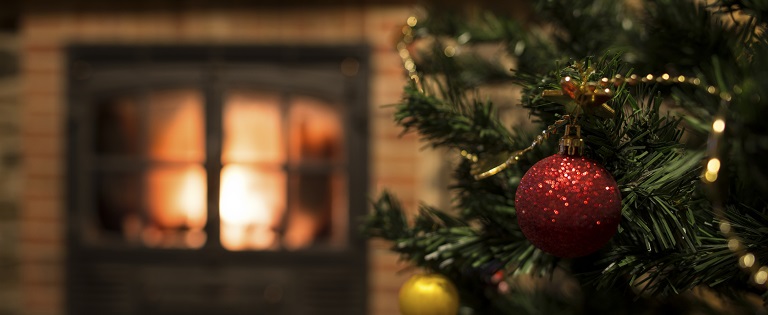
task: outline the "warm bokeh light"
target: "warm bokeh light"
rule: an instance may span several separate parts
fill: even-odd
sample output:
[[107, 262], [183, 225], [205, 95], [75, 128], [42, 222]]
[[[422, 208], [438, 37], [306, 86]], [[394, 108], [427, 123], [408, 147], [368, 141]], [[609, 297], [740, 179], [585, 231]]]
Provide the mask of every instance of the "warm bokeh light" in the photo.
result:
[[730, 223], [726, 222], [721, 222], [719, 226], [720, 230], [722, 234], [729, 234], [731, 231], [731, 227]]
[[269, 223], [270, 217], [268, 209], [263, 196], [257, 192], [251, 194], [249, 186], [252, 186], [253, 174], [249, 174], [248, 170], [241, 166], [233, 165], [225, 168], [222, 172], [222, 181], [220, 198], [220, 206], [221, 220], [224, 224], [231, 225], [236, 225], [252, 223], [263, 225]]
[[754, 276], [754, 282], [758, 284], [765, 284], [768, 279], [768, 269], [767, 271], [765, 267], [762, 267]]
[[730, 238], [727, 244], [729, 249], [733, 251], [737, 250], [741, 248], [741, 243], [738, 239], [732, 238]]
[[165, 229], [178, 228], [187, 228], [193, 230], [204, 228], [206, 220], [205, 170], [199, 165], [185, 167], [165, 167], [150, 169], [147, 178], [147, 196], [151, 220], [159, 227]]
[[751, 253], [746, 253], [746, 254], [740, 257], [739, 262], [741, 267], [743, 268], [747, 268], [752, 267], [755, 261], [755, 256]]
[[274, 229], [284, 210], [285, 182], [284, 175], [279, 172], [262, 170], [237, 164], [224, 166], [221, 176], [220, 208], [221, 224], [221, 241], [223, 246], [230, 250], [257, 249], [266, 249], [275, 245], [276, 237]]
[[228, 250], [267, 249], [277, 246], [276, 230], [285, 210], [286, 183], [285, 176], [281, 169], [285, 163], [286, 153], [283, 134], [285, 133], [281, 113], [280, 95], [276, 93], [265, 93], [249, 91], [236, 91], [228, 93], [224, 106], [224, 125], [222, 161], [225, 165], [221, 174], [220, 208], [222, 245]]
[[717, 133], [721, 133], [724, 131], [725, 127], [725, 122], [723, 119], [719, 119], [719, 118], [715, 120], [712, 125], [713, 131]]
[[178, 162], [191, 162], [202, 163], [205, 157], [204, 140], [204, 116], [202, 95], [194, 90], [171, 90], [152, 93], [148, 99], [149, 139], [149, 157], [154, 160]]
[[715, 173], [719, 172], [721, 165], [721, 164], [720, 160], [716, 158], [713, 158], [709, 160], [707, 164], [707, 171], [710, 172]]
[[239, 162], [260, 163], [279, 165], [285, 161], [285, 152], [283, 122], [281, 115], [279, 94], [275, 93], [241, 92], [234, 92], [228, 94], [224, 107], [223, 120], [223, 135], [222, 162], [226, 164]]
[[148, 169], [145, 177], [147, 208], [150, 224], [141, 230], [140, 238], [145, 245], [151, 247], [177, 247], [198, 248], [204, 245], [206, 237], [203, 231], [207, 219], [206, 194], [206, 172], [202, 165], [205, 157], [204, 140], [203, 97], [197, 90], [181, 89], [175, 90], [156, 91], [148, 95], [146, 107], [148, 122], [148, 156], [151, 161], [169, 162], [161, 166], [156, 166]]
[[718, 173], [706, 171], [704, 175], [705, 180], [708, 182], [712, 183], [716, 181], [718, 177]]

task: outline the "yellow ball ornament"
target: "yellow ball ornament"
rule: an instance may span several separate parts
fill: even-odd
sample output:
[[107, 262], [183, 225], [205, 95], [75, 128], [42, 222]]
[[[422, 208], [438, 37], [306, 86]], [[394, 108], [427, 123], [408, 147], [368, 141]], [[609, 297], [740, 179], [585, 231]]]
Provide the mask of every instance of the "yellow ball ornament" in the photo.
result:
[[459, 299], [457, 290], [453, 283], [443, 275], [437, 274], [421, 274], [412, 276], [401, 288], [399, 294], [399, 298], [400, 310], [402, 315], [457, 315], [459, 307]]

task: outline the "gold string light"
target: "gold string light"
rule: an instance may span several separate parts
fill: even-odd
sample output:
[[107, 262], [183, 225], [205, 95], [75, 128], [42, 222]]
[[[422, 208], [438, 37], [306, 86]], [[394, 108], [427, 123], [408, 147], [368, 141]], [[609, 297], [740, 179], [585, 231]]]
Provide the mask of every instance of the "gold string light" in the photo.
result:
[[[737, 255], [739, 266], [749, 272], [751, 282], [764, 287], [768, 281], [768, 266], [760, 265], [753, 253], [749, 252], [743, 241], [734, 232], [732, 226], [725, 216], [722, 203], [723, 196], [713, 195], [718, 196], [712, 200], [713, 207], [716, 216], [720, 222], [719, 226], [720, 232], [727, 238], [727, 247]], [[711, 95], [720, 97], [724, 109], [732, 98], [730, 93], [722, 91], [713, 85], [702, 85], [702, 80], [696, 77], [688, 77], [683, 75], [675, 76], [664, 73], [658, 77], [651, 74], [640, 76], [633, 74], [626, 77], [619, 74], [612, 77], [603, 77], [596, 81], [587, 84], [601, 87], [600, 93], [611, 93], [610, 86], [618, 87], [624, 84], [632, 86], [642, 83], [681, 84], [687, 84], [701, 88]], [[709, 142], [709, 158], [700, 179], [714, 189], [719, 178], [722, 164], [718, 151], [726, 126], [724, 115], [719, 115], [712, 121]], [[409, 79], [413, 81], [420, 92], [424, 92], [422, 81], [417, 72], [415, 62], [408, 48], [415, 38], [413, 30], [418, 22], [418, 18], [410, 15], [402, 29], [402, 35], [396, 46], [398, 53], [401, 58]], [[549, 126], [526, 148], [516, 151], [503, 163], [488, 170], [473, 175], [476, 181], [496, 175], [519, 161], [520, 157], [525, 154], [557, 132], [557, 129], [572, 121], [573, 117], [565, 114], [561, 119]], [[462, 149], [461, 156], [475, 163], [479, 161], [478, 156]], [[542, 96], [557, 97], [557, 92], [545, 91]], [[445, 50], [446, 56], [451, 57], [455, 54], [455, 50]], [[732, 89], [737, 93], [741, 91], [740, 87], [736, 86]]]
[[764, 288], [768, 279], [768, 266], [760, 264], [754, 255], [735, 232], [732, 225], [728, 220], [726, 216], [723, 201], [725, 197], [723, 193], [724, 189], [719, 189], [719, 182], [722, 163], [720, 155], [721, 145], [726, 127], [725, 113], [728, 107], [730, 100], [730, 95], [723, 94], [720, 113], [716, 116], [711, 125], [711, 129], [708, 140], [708, 158], [701, 179], [714, 193], [709, 194], [713, 209], [719, 222], [719, 229], [722, 235], [726, 238], [727, 246], [738, 258], [738, 265], [747, 272], [752, 283]]
[[[636, 85], [642, 83], [648, 84], [649, 83], [676, 84], [689, 84], [695, 86], [702, 86], [702, 80], [695, 77], [687, 77], [682, 75], [678, 76], [672, 76], [667, 73], [665, 73], [657, 77], [652, 74], [648, 74], [641, 77], [635, 74], [632, 74], [627, 77], [620, 74], [617, 74], [610, 78], [604, 77], [595, 82], [602, 87], [608, 87], [611, 85], [617, 87], [623, 84], [632, 85]], [[719, 89], [714, 86], [710, 85], [705, 87], [706, 91], [713, 95], [717, 95]]]
[[416, 69], [415, 61], [412, 57], [410, 52], [408, 49], [408, 45], [414, 41], [414, 34], [413, 30], [418, 22], [418, 18], [414, 16], [407, 17], [406, 24], [402, 28], [402, 35], [396, 45], [396, 48], [401, 59], [404, 67], [410, 80], [414, 82], [420, 92], [424, 92], [421, 80]]

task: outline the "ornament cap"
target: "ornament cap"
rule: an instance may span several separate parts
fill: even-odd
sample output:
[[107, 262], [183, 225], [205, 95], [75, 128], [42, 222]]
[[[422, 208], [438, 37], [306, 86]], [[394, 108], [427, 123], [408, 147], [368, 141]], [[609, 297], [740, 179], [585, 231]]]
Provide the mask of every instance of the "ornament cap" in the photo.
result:
[[582, 156], [584, 147], [584, 142], [581, 136], [581, 126], [573, 124], [565, 125], [565, 134], [559, 141], [559, 153], [569, 155], [575, 155]]

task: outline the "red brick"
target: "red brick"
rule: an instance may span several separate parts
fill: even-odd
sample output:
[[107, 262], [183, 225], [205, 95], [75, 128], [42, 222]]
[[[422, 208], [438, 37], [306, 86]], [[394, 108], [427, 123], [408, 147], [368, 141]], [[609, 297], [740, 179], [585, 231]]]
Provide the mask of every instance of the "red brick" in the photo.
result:
[[23, 209], [20, 214], [21, 220], [28, 221], [49, 221], [53, 223], [62, 223], [64, 218], [63, 205], [61, 200], [51, 199], [29, 199], [24, 201]]
[[63, 135], [63, 118], [59, 115], [33, 115], [24, 113], [22, 116], [22, 127], [23, 125], [22, 133], [26, 135], [45, 136]]
[[23, 132], [22, 152], [25, 158], [38, 157], [62, 158], [64, 153], [63, 146], [64, 139], [62, 134], [50, 135], [41, 135], [25, 133]]
[[26, 263], [23, 268], [20, 268], [20, 280], [25, 286], [48, 285], [63, 285], [64, 281], [64, 268], [61, 264], [39, 263]]
[[23, 53], [21, 56], [22, 64], [24, 64], [23, 60], [26, 59], [26, 55], [29, 55], [37, 53], [51, 53], [60, 54], [62, 50], [62, 46], [66, 44], [66, 39], [62, 37], [42, 38], [40, 37], [25, 37], [21, 39], [21, 50]]
[[[19, 260], [22, 264], [35, 263], [39, 263], [56, 264], [63, 263], [64, 259], [64, 243], [53, 243], [25, 242], [23, 247], [21, 250]], [[23, 233], [32, 233], [39, 235], [50, 233], [51, 232], [39, 230], [37, 231], [26, 231]], [[46, 225], [60, 225], [56, 224], [46, 223]], [[40, 236], [44, 238], [48, 236]]]
[[62, 197], [63, 185], [64, 178], [55, 178], [52, 177], [48, 178], [25, 178], [23, 186], [23, 197], [28, 200], [37, 198], [44, 199], [54, 199]]
[[46, 221], [26, 220], [21, 222], [20, 239], [23, 245], [20, 251], [24, 252], [28, 246], [34, 246], [38, 244], [63, 247], [65, 238], [64, 231], [64, 226], [65, 222], [61, 221], [56, 222], [52, 221]]
[[374, 159], [371, 167], [376, 168], [381, 163], [387, 163], [391, 160], [394, 161], [398, 161], [411, 158], [417, 156], [421, 145], [417, 140], [399, 139], [382, 139], [373, 143], [373, 155]]
[[379, 179], [388, 178], [399, 178], [406, 179], [411, 178], [418, 173], [418, 167], [417, 163], [396, 161], [390, 161], [392, 162], [379, 164], [373, 171], [373, 175]]
[[22, 285], [22, 304], [24, 308], [23, 314], [28, 315], [55, 315], [64, 314], [63, 299], [64, 289], [62, 285]]
[[36, 72], [26, 71], [22, 78], [22, 92], [24, 97], [31, 96], [37, 94], [50, 94], [62, 96], [63, 79], [64, 75], [51, 72]]
[[395, 46], [393, 45], [390, 50], [384, 51], [374, 51], [371, 57], [372, 65], [372, 69], [377, 72], [378, 75], [397, 75], [404, 77], [405, 68], [404, 68], [402, 59], [395, 50]]
[[22, 20], [21, 34], [23, 38], [40, 38], [47, 39], [64, 37], [71, 32], [74, 25], [72, 16], [67, 14], [45, 13], [35, 13], [37, 14], [27, 13]]
[[179, 26], [180, 20], [178, 13], [169, 14], [161, 11], [143, 11], [134, 13], [120, 15], [119, 23], [115, 26], [118, 39], [122, 41], [139, 42], [156, 42], [161, 41], [165, 42], [178, 40], [180, 36], [180, 31]]
[[26, 115], [52, 115], [61, 117], [63, 114], [63, 105], [60, 98], [54, 95], [48, 94], [33, 94], [25, 97], [23, 106], [23, 110]]
[[25, 176], [30, 177], [41, 177], [45, 178], [47, 177], [60, 178], [64, 176], [63, 166], [64, 160], [59, 156], [47, 156], [45, 157], [27, 157], [24, 161]]

